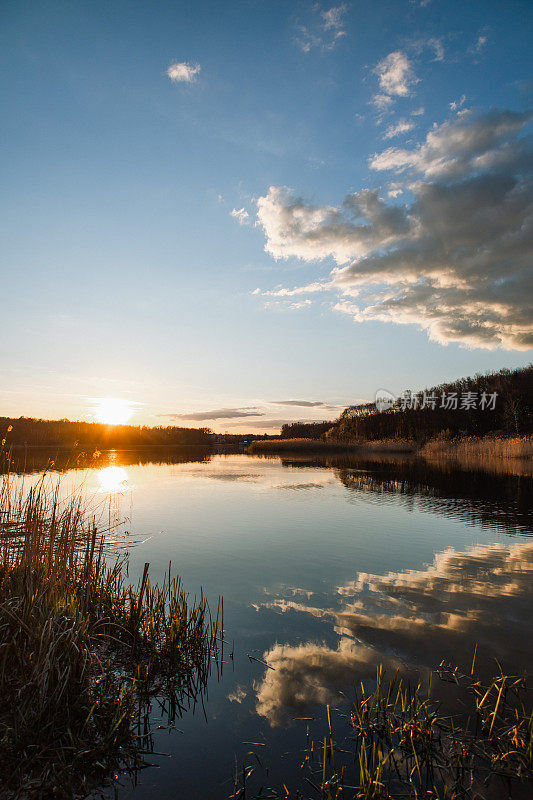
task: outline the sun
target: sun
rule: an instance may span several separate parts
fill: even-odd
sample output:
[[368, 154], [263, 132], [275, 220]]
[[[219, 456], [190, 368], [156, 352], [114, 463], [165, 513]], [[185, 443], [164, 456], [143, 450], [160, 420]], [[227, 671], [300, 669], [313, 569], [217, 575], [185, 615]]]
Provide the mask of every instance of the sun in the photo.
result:
[[109, 425], [117, 425], [126, 424], [134, 413], [133, 404], [129, 401], [118, 398], [99, 398], [95, 399], [94, 416], [98, 422]]

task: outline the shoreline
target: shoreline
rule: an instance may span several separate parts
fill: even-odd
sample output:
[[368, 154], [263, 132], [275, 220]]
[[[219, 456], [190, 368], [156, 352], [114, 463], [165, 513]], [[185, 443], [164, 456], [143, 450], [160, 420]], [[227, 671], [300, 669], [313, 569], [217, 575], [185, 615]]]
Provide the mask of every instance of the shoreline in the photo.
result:
[[533, 437], [505, 437], [489, 436], [487, 437], [465, 437], [454, 439], [434, 439], [421, 444], [411, 440], [381, 440], [354, 442], [330, 442], [321, 440], [297, 439], [258, 441], [252, 443], [248, 449], [248, 454], [265, 456], [339, 454], [378, 459], [382, 456], [391, 457], [418, 458], [432, 464], [454, 466], [495, 472], [520, 474], [525, 476], [533, 475]]

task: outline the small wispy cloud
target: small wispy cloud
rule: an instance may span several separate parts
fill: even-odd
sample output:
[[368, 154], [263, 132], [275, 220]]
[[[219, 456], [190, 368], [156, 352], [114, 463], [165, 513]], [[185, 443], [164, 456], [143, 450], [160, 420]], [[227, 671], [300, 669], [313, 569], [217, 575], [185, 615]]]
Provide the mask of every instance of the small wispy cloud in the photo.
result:
[[201, 65], [185, 62], [177, 62], [170, 65], [167, 70], [167, 74], [171, 81], [178, 82], [192, 83], [196, 80], [201, 70]]
[[464, 93], [459, 100], [450, 102], [449, 106], [452, 111], [456, 111], [460, 109], [464, 104], [466, 100], [466, 97]]
[[399, 135], [406, 133], [410, 131], [415, 127], [413, 123], [408, 121], [404, 119], [401, 119], [395, 124], [390, 125], [387, 129], [383, 137], [385, 139], [390, 139]]
[[[317, 281], [305, 285], [293, 288], [282, 287], [278, 287], [272, 290], [261, 290], [259, 287], [252, 291], [252, 295], [257, 295], [284, 298], [307, 294], [311, 294], [325, 291], [327, 288], [323, 282]], [[262, 218], [263, 219], [268, 217], [268, 211], [266, 208]]]
[[202, 411], [184, 414], [179, 412], [173, 413], [158, 414], [157, 416], [178, 420], [203, 421], [221, 419], [236, 419], [250, 417], [255, 417], [264, 416], [266, 413], [255, 407], [245, 407], [243, 408], [225, 408]]
[[249, 224], [250, 217], [248, 212], [244, 208], [238, 209], [234, 209], [230, 212], [230, 216], [236, 219], [240, 225]]
[[307, 24], [301, 24], [297, 25], [298, 34], [296, 38], [297, 43], [303, 52], [309, 52], [314, 48], [325, 51], [333, 49], [341, 38], [346, 36], [345, 22], [344, 18], [348, 9], [346, 3], [319, 12], [316, 5], [313, 10], [316, 17]]
[[309, 298], [295, 301], [291, 301], [284, 298], [272, 300], [268, 299], [264, 301], [264, 307], [272, 310], [281, 311], [291, 311], [304, 309], [312, 305], [312, 302]]
[[431, 37], [426, 41], [426, 45], [434, 51], [434, 61], [443, 61], [445, 54], [444, 46], [441, 39], [435, 37]]
[[481, 54], [484, 50], [488, 42], [488, 37], [486, 33], [481, 33], [472, 47], [472, 51], [477, 54]]
[[290, 406], [301, 407], [312, 407], [333, 408], [322, 401], [296, 400], [276, 400], [274, 401], [269, 401], [268, 400], [269, 404], [276, 405]]

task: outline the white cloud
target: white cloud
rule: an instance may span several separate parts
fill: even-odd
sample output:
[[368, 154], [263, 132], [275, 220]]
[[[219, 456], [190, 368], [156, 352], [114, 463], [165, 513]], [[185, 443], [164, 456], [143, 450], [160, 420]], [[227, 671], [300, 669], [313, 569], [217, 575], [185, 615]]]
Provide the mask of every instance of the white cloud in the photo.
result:
[[330, 287], [322, 282], [313, 282], [313, 283], [291, 289], [283, 287], [268, 291], [263, 291], [257, 287], [251, 294], [264, 296], [285, 297], [292, 297], [304, 294], [311, 294], [327, 290]]
[[379, 154], [375, 154], [370, 161], [372, 169], [402, 171], [411, 168], [423, 173], [424, 177], [460, 176], [474, 170], [509, 169], [516, 158], [520, 158], [527, 142], [515, 139], [515, 135], [533, 116], [529, 112], [494, 111], [475, 118], [473, 112], [464, 112], [459, 118], [455, 118], [439, 126], [435, 124], [427, 135], [424, 143], [413, 150], [409, 150], [392, 147]]
[[431, 37], [426, 41], [426, 45], [431, 48], [434, 52], [434, 61], [443, 61], [444, 59], [445, 52], [442, 40], [435, 37]]
[[404, 184], [400, 182], [391, 182], [388, 184], [388, 188], [387, 195], [390, 197], [395, 198], [402, 194], [404, 190]]
[[410, 94], [411, 86], [418, 81], [414, 74], [411, 63], [405, 52], [399, 51], [394, 51], [379, 62], [375, 68], [374, 72], [378, 75], [381, 92], [385, 95], [391, 97], [405, 97]]
[[196, 80], [200, 72], [201, 68], [199, 64], [193, 64], [185, 62], [177, 62], [170, 65], [167, 70], [168, 77], [174, 82], [182, 82], [191, 83]]
[[484, 34], [478, 35], [478, 37], [473, 47], [473, 51], [478, 54], [482, 53], [488, 41], [488, 36]]
[[372, 101], [373, 105], [380, 111], [385, 111], [391, 106], [393, 102], [393, 98], [386, 94], [378, 93], [373, 96]]
[[[258, 199], [258, 222], [266, 233], [266, 251], [276, 259], [294, 257], [308, 261], [332, 258], [338, 263], [327, 280], [291, 289], [275, 289], [275, 294], [286, 297], [324, 290], [335, 290], [343, 297], [359, 297], [359, 303], [336, 307], [360, 322], [371, 319], [422, 326], [434, 341], [486, 348], [502, 347], [523, 350], [533, 346], [533, 285], [532, 262], [533, 223], [532, 150], [529, 137], [519, 135], [533, 114], [493, 110], [476, 118], [470, 111], [432, 128], [419, 146], [409, 149], [392, 147], [372, 157], [369, 165], [376, 170], [406, 173], [412, 200], [401, 205], [386, 204], [377, 191], [367, 189], [346, 196], [341, 206], [310, 204], [284, 187], [271, 187], [266, 195]], [[390, 196], [396, 197], [405, 183], [389, 185]]]
[[411, 112], [411, 116], [420, 116], [424, 115], [425, 111], [424, 107], [418, 107], [420, 108], [414, 110]]
[[344, 22], [343, 16], [345, 16], [347, 9], [347, 5], [343, 4], [336, 7], [332, 7], [328, 10], [321, 13], [325, 30], [332, 30], [337, 34], [343, 34], [346, 32], [343, 30]]
[[404, 119], [402, 119], [398, 121], [398, 123], [389, 125], [385, 133], [383, 138], [389, 139], [410, 131], [415, 127], [413, 122], [409, 122]]
[[249, 214], [244, 208], [238, 209], [238, 210], [234, 208], [229, 214], [238, 221], [240, 225], [244, 225], [249, 223]]
[[452, 111], [457, 111], [462, 108], [466, 100], [466, 97], [463, 93], [459, 100], [450, 102], [449, 106]]
[[345, 23], [344, 18], [348, 9], [346, 3], [318, 13], [318, 7], [314, 7], [314, 18], [306, 25], [297, 25], [298, 34], [296, 41], [302, 50], [307, 53], [316, 48], [325, 51], [332, 50], [341, 38], [346, 37]]

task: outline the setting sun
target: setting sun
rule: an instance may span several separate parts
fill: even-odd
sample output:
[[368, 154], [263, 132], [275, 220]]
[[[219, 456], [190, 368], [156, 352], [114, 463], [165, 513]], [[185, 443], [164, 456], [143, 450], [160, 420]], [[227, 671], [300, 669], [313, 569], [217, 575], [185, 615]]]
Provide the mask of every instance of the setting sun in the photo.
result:
[[97, 398], [95, 401], [94, 416], [97, 421], [104, 424], [115, 425], [126, 424], [132, 416], [134, 410], [130, 401], [118, 398]]

